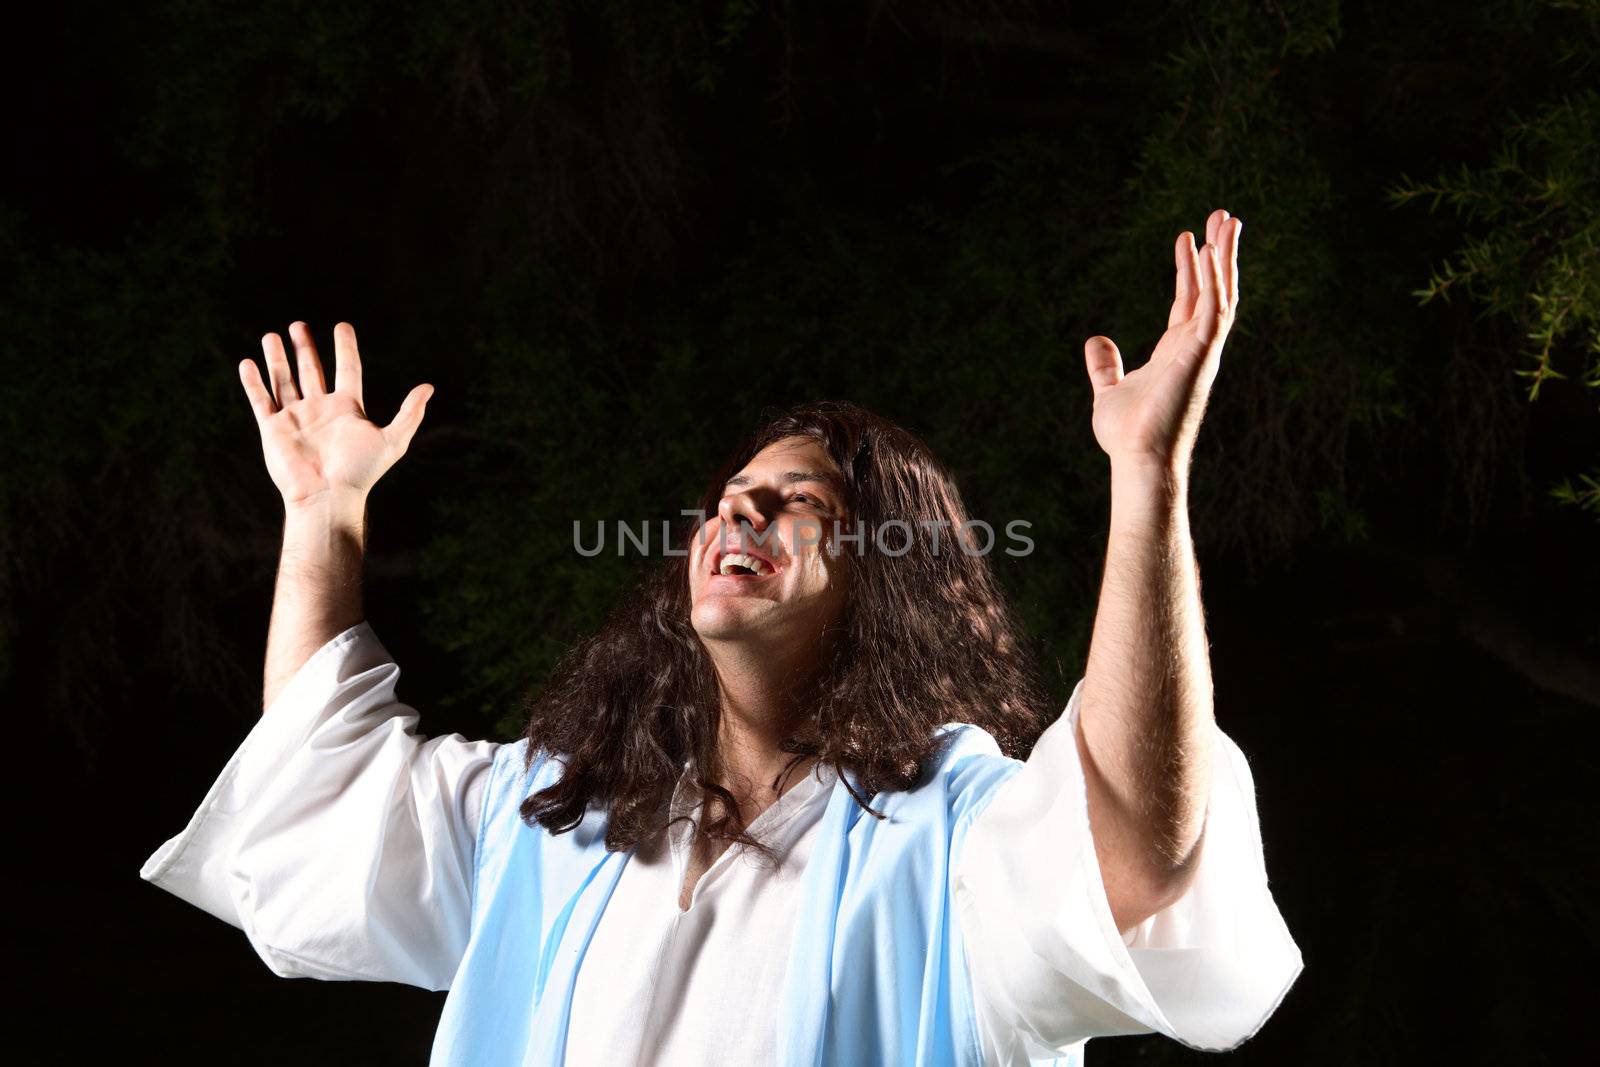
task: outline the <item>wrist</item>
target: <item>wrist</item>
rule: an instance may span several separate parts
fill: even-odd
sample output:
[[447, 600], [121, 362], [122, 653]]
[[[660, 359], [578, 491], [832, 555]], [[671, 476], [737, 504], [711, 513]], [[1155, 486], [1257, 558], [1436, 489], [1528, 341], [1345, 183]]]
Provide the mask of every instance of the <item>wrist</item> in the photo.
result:
[[366, 550], [366, 494], [350, 494], [317, 498], [286, 505], [284, 533], [283, 560], [299, 566], [310, 566], [340, 571], [357, 569]]
[[1182, 522], [1187, 516], [1188, 477], [1181, 468], [1171, 463], [1141, 459], [1113, 460], [1111, 483], [1111, 525], [1113, 529], [1159, 532]]
[[1147, 455], [1114, 455], [1109, 458], [1113, 489], [1145, 495], [1173, 497], [1186, 494], [1188, 486], [1188, 463], [1177, 458]]
[[285, 501], [285, 526], [364, 528], [366, 519], [367, 495], [364, 491], [352, 490], [329, 490], [293, 502]]

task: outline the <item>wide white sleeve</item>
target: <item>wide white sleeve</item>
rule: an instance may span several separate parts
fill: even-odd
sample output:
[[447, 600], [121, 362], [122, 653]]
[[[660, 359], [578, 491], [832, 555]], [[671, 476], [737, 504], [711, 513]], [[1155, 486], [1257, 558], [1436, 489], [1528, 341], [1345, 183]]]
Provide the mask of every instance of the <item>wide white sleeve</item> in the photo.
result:
[[437, 991], [448, 988], [466, 948], [470, 927], [477, 836], [490, 766], [500, 744], [452, 735], [430, 738], [417, 735], [418, 713], [394, 695], [400, 670], [365, 621], [332, 638], [301, 666], [236, 750], [183, 831], [156, 849], [140, 870], [141, 877], [241, 929], [272, 972], [285, 977], [394, 981]]
[[1014, 1055], [1065, 1055], [1090, 1036], [1158, 1032], [1201, 1050], [1230, 1050], [1255, 1033], [1276, 1008], [1302, 969], [1302, 959], [1268, 887], [1252, 778], [1246, 759], [1231, 739], [1215, 727], [1211, 789], [1197, 878], [1185, 895], [1123, 937], [1112, 918], [1090, 832], [1086, 785], [1076, 742], [1081, 680], [1062, 716], [1045, 731], [1022, 768], [1001, 785], [969, 830], [957, 867], [955, 892], [979, 1009], [991, 1042]]

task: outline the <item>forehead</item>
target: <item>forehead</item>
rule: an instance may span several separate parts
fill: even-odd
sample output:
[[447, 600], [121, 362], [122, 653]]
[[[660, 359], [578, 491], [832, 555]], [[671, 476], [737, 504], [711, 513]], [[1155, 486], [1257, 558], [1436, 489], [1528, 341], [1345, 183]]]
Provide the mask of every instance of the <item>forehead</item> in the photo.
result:
[[728, 482], [728, 486], [748, 485], [759, 479], [798, 480], [803, 476], [810, 480], [819, 480], [836, 489], [843, 490], [843, 479], [838, 467], [821, 444], [812, 438], [803, 436], [791, 436], [776, 441], [761, 450]]
[[791, 436], [776, 441], [759, 451], [745, 466], [742, 470], [763, 469], [789, 462], [801, 462], [837, 473], [837, 468], [824, 448], [815, 439], [804, 436]]

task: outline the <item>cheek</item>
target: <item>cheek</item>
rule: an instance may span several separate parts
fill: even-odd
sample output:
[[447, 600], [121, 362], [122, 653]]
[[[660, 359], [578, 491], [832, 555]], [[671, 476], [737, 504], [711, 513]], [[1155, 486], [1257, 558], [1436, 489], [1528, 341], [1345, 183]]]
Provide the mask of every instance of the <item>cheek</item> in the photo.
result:
[[721, 526], [719, 518], [712, 518], [696, 532], [691, 535], [688, 547], [690, 566], [697, 571], [707, 562], [707, 557], [719, 539]]
[[827, 529], [820, 519], [810, 518], [796, 518], [785, 532], [785, 542], [790, 548], [792, 555], [812, 561], [816, 560], [827, 552], [829, 538]]
[[843, 560], [829, 558], [826, 547], [819, 546], [808, 549], [803, 570], [806, 589], [814, 595], [824, 595], [843, 588]]

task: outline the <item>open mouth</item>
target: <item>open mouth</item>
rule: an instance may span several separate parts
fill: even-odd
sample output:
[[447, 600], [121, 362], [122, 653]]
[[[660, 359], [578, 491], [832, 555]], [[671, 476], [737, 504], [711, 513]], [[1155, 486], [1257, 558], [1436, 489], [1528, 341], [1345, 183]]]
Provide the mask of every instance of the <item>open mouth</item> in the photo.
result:
[[720, 554], [715, 560], [713, 572], [714, 576], [738, 578], [763, 578], [775, 574], [777, 569], [771, 561], [760, 555], [748, 552], [731, 551]]
[[717, 573], [722, 576], [745, 577], [759, 577], [771, 575], [774, 571], [770, 564], [760, 558], [740, 553], [731, 553], [724, 556], [719, 562]]

